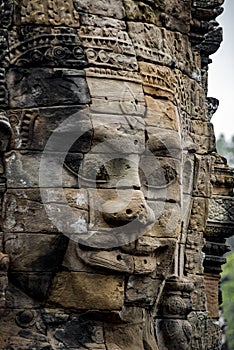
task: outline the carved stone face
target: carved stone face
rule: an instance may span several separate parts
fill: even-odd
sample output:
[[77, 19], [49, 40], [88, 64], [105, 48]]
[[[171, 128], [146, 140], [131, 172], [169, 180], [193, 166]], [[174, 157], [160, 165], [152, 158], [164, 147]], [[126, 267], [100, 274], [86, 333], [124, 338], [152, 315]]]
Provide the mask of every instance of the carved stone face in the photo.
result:
[[[96, 14], [83, 14], [77, 29], [65, 27], [42, 27], [40, 22], [37, 27], [30, 27], [27, 17], [21, 19], [27, 22], [28, 26], [13, 27], [9, 35], [10, 45], [10, 58], [15, 67], [8, 70], [7, 77], [10, 111], [8, 115], [14, 128], [13, 149], [6, 157], [6, 172], [9, 188], [6, 198], [7, 216], [5, 231], [15, 230], [17, 238], [6, 238], [7, 251], [12, 255], [10, 246], [34, 233], [40, 235], [44, 246], [48, 242], [46, 250], [42, 251], [37, 245], [31, 259], [32, 269], [41, 269], [50, 273], [60, 264], [78, 275], [88, 268], [94, 272], [101, 269], [109, 274], [118, 272], [133, 278], [153, 274], [157, 284], [150, 296], [150, 305], [155, 302], [159, 286], [167, 273], [178, 273], [183, 267], [183, 260], [180, 267], [178, 261], [186, 239], [179, 240], [187, 229], [191, 203], [194, 161], [191, 151], [195, 151], [190, 133], [191, 128], [188, 114], [192, 106], [196, 109], [196, 100], [192, 101], [187, 87], [193, 84], [194, 95], [199, 96], [196, 80], [192, 81], [185, 75], [189, 64], [198, 70], [189, 50], [187, 37], [150, 24], [129, 22], [129, 31], [122, 19], [100, 17]], [[26, 259], [29, 248], [22, 252], [16, 248], [12, 266], [14, 270], [20, 259]], [[191, 59], [189, 63], [183, 52], [175, 49], [175, 44], [185, 46]], [[34, 220], [34, 199], [41, 214]], [[48, 269], [47, 262], [58, 251], [57, 257]], [[13, 200], [16, 204], [10, 213], [7, 204]], [[27, 39], [28, 47], [27, 51], [22, 45], [23, 38]], [[43, 42], [43, 49], [39, 49], [37, 42]], [[176, 69], [169, 68], [174, 59]], [[70, 240], [67, 250], [65, 235]], [[18, 231], [27, 233], [18, 238]], [[48, 236], [42, 235], [45, 231], [53, 235]], [[63, 232], [65, 236], [57, 235], [57, 231]], [[151, 58], [151, 63], [146, 60], [148, 54]], [[39, 202], [39, 186], [42, 204]], [[130, 292], [127, 298], [131, 301], [131, 287]], [[121, 303], [125, 302], [121, 293]], [[24, 215], [26, 209], [29, 215]]]
[[[152, 280], [144, 282], [147, 292], [138, 303], [153, 305], [160, 292], [160, 285], [164, 278], [164, 274], [177, 273], [183, 268], [183, 261], [179, 267], [179, 245], [182, 226], [186, 232], [189, 218], [193, 180], [193, 163], [187, 149], [183, 149], [188, 136], [181, 138], [177, 128], [180, 123], [178, 108], [169, 101], [147, 99], [153, 107], [146, 107], [144, 92], [140, 83], [121, 83], [115, 80], [92, 77], [86, 77], [92, 99], [91, 107], [83, 109], [65, 119], [53, 133], [44, 151], [45, 160], [41, 164], [41, 188], [53, 187], [55, 182], [61, 180], [51, 175], [51, 158], [49, 151], [61, 149], [65, 168], [78, 179], [78, 189], [74, 190], [75, 205], [65, 196], [66, 206], [61, 210], [61, 203], [52, 200], [54, 194], [47, 190], [41, 192], [47, 213], [55, 225], [71, 239], [62, 264], [67, 270], [76, 271], [78, 280], [83, 271], [96, 272], [102, 271], [109, 274], [121, 273], [123, 278], [128, 275], [129, 281], [126, 287], [128, 291], [126, 301], [133, 302], [135, 297], [130, 285], [138, 282], [151, 274], [156, 279], [152, 289]], [[62, 273], [52, 287], [50, 297], [50, 302], [62, 303], [65, 307], [72, 307], [74, 300], [70, 303], [67, 297], [57, 295], [57, 284], [65, 278]], [[79, 300], [75, 307], [94, 309], [100, 294], [93, 301]], [[169, 129], [158, 127], [167, 116]], [[118, 302], [124, 304], [125, 302], [121, 289], [118, 296]], [[103, 303], [108, 310], [117, 306]], [[102, 282], [102, 292], [107, 286]], [[63, 162], [57, 161], [60, 167]], [[76, 285], [79, 291], [78, 281]]]
[[[232, 182], [227, 186], [222, 174], [227, 168], [215, 154], [213, 130], [207, 111], [206, 75], [210, 52], [206, 43], [202, 46], [205, 30], [212, 27], [215, 15], [222, 1], [206, 1], [78, 0], [13, 0], [1, 2], [1, 46], [0, 93], [2, 137], [2, 151], [7, 150], [0, 166], [3, 184], [7, 177], [7, 188], [3, 197], [0, 249], [3, 258], [10, 257], [9, 284], [7, 289], [7, 266], [2, 273], [2, 292], [8, 298], [0, 301], [9, 311], [6, 317], [14, 326], [10, 332], [16, 344], [20, 338], [23, 347], [32, 342], [29, 333], [19, 331], [32, 327], [38, 336], [41, 348], [60, 348], [78, 348], [107, 349], [136, 350], [157, 349], [155, 333], [160, 333], [157, 341], [166, 348], [167, 338], [171, 327], [176, 329], [169, 342], [171, 348], [189, 348], [190, 326], [186, 320], [194, 282], [197, 289], [193, 296], [194, 310], [206, 310], [205, 283], [203, 279], [203, 257], [204, 235], [218, 243], [222, 219], [210, 214], [206, 231], [209, 200], [213, 208], [229, 211], [232, 201], [215, 198], [232, 193]], [[217, 175], [212, 193], [211, 176], [214, 162]], [[10, 131], [9, 124], [12, 129], [11, 145], [7, 148]], [[52, 340], [44, 334], [43, 321]], [[8, 341], [8, 329], [5, 330], [4, 343]], [[156, 316], [158, 331], [153, 329]], [[182, 279], [185, 274], [190, 280]], [[165, 303], [159, 303], [165, 297]]]

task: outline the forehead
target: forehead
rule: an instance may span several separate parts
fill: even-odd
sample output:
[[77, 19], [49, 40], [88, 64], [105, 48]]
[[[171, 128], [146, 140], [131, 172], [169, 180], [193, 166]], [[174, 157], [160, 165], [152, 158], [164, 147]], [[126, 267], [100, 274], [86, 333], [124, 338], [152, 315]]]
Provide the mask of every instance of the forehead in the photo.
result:
[[[123, 139], [125, 134], [129, 134], [129, 139], [134, 138], [132, 129], [139, 130], [138, 137], [135, 141], [144, 140], [143, 134], [145, 129], [145, 142], [149, 138], [148, 144], [158, 144], [153, 140], [166, 130], [170, 130], [170, 143], [174, 138], [176, 144], [181, 143], [176, 133], [182, 134], [182, 144], [188, 139], [190, 144], [194, 142], [193, 130], [197, 129], [196, 118], [206, 118], [201, 107], [205, 98], [199, 83], [199, 68], [189, 45], [188, 30], [190, 7], [188, 1], [157, 1], [107, 0], [91, 1], [76, 0], [64, 3], [58, 11], [58, 21], [61, 16], [61, 27], [51, 28], [41, 24], [54, 25], [56, 11], [55, 6], [49, 9], [49, 1], [40, 2], [25, 1], [23, 4], [16, 2], [22, 14], [14, 19], [15, 24], [28, 24], [20, 28], [13, 27], [9, 34], [11, 63], [21, 66], [34, 66], [33, 74], [26, 69], [18, 68], [17, 75], [13, 69], [8, 74], [8, 82], [10, 106], [14, 108], [31, 108], [57, 105], [61, 103], [68, 106], [89, 104], [88, 117], [86, 118], [91, 126], [96, 131], [94, 135], [98, 141], [106, 131], [108, 139], [118, 134]], [[43, 39], [46, 45], [40, 65], [45, 68], [36, 69], [38, 62], [34, 61], [34, 55], [29, 56], [29, 52], [40, 51], [39, 44]], [[74, 53], [70, 56], [63, 58], [64, 51], [51, 50], [53, 39], [62, 47], [66, 44], [68, 36], [71, 43], [65, 49]], [[61, 65], [79, 67], [79, 70], [60, 69]], [[27, 39], [27, 47], [22, 44], [23, 37]], [[195, 78], [191, 79], [188, 73], [192, 71]], [[107, 130], [105, 122], [109, 119], [109, 129]], [[123, 129], [121, 134], [117, 125], [121, 125]], [[30, 27], [30, 23], [34, 23], [38, 27]], [[207, 130], [201, 130], [200, 134], [207, 133]], [[106, 121], [100, 123], [100, 114], [101, 118]], [[20, 75], [27, 77], [21, 80]], [[62, 19], [66, 10], [66, 18]], [[144, 124], [138, 122], [142, 118]], [[81, 124], [85, 122], [82, 116]], [[47, 67], [56, 67], [55, 70]]]

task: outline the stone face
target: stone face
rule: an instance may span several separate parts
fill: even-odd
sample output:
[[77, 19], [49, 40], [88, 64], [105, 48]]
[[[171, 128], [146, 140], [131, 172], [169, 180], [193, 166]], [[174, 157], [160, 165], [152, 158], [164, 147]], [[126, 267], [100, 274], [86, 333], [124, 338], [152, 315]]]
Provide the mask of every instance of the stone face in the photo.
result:
[[208, 350], [221, 350], [221, 330], [217, 323], [220, 297], [219, 276], [226, 251], [225, 238], [233, 233], [233, 172], [222, 157], [216, 154], [213, 126], [210, 121], [218, 106], [217, 98], [207, 97], [208, 65], [211, 61], [209, 55], [216, 51], [222, 39], [222, 32], [215, 19], [222, 11], [223, 0], [153, 0], [0, 0], [0, 207], [1, 211], [0, 230], [0, 349], [67, 350], [171, 350], [175, 349]]

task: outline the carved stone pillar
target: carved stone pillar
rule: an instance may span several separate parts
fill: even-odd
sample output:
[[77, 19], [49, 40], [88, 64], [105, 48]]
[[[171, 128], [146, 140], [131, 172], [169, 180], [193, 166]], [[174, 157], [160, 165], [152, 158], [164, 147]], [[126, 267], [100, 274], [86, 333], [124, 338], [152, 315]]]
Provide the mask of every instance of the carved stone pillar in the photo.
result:
[[[188, 280], [176, 277], [173, 276], [166, 281], [161, 303], [156, 321], [156, 332], [160, 349], [165, 350], [171, 350], [176, 349], [187, 350], [191, 348], [192, 327], [187, 317], [192, 308], [191, 299], [190, 295], [194, 288], [193, 284]], [[162, 319], [159, 318], [161, 314]]]

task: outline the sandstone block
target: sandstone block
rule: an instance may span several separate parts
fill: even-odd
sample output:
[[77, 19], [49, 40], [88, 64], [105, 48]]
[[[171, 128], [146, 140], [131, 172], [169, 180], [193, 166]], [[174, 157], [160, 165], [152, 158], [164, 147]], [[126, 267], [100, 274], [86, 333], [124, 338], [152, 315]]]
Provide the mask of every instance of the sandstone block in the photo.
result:
[[195, 158], [195, 171], [194, 186], [194, 190], [193, 192], [194, 196], [209, 197], [211, 196], [211, 193], [212, 189], [210, 176], [213, 163], [212, 159], [209, 155], [204, 156], [196, 155]]
[[126, 302], [128, 303], [132, 303], [136, 304], [139, 303], [142, 305], [148, 305], [153, 305], [157, 296], [161, 282], [161, 280], [159, 279], [153, 279], [149, 276], [130, 276], [128, 282], [126, 292]]
[[[23, 298], [19, 300], [9, 299], [9, 306], [11, 309], [12, 303], [17, 308], [18, 306], [23, 304], [23, 307], [26, 303], [26, 308], [30, 308], [30, 304], [32, 303], [32, 300], [35, 301], [34, 306], [36, 305], [41, 307], [43, 305], [47, 292], [52, 280], [54, 272], [39, 272], [35, 273], [27, 272], [26, 271], [22, 272], [16, 271], [18, 272], [10, 272], [9, 279], [12, 284], [16, 286], [19, 290], [25, 294]], [[13, 299], [17, 294], [13, 294]], [[19, 293], [18, 296], [23, 297]]]
[[53, 0], [47, 0], [43, 3], [39, 0], [32, 2], [29, 0], [27, 0], [22, 3], [18, 0], [14, 0], [15, 7], [14, 16], [14, 22], [18, 25], [32, 24], [43, 25], [50, 25], [54, 26], [61, 25], [65, 25], [75, 27], [79, 26], [79, 17], [78, 13], [74, 8], [72, 0], [68, 0], [64, 1], [60, 0], [56, 0], [56, 4]]
[[156, 268], [152, 277], [161, 279], [165, 278], [170, 272], [171, 267], [174, 260], [175, 251], [176, 247], [176, 239], [170, 238], [165, 238], [151, 237], [146, 235], [139, 238], [136, 244], [136, 252], [143, 254], [148, 254], [153, 252], [156, 259]]
[[13, 131], [13, 136], [11, 142], [11, 149], [22, 149], [38, 151], [42, 151], [46, 147], [47, 151], [56, 152], [74, 152], [78, 153], [83, 152], [87, 152], [90, 150], [92, 137], [92, 128], [91, 121], [89, 117], [89, 111], [87, 107], [68, 107], [51, 108], [41, 108], [8, 110], [7, 114]]
[[[107, 79], [103, 79], [91, 77], [87, 76], [87, 81], [90, 92], [92, 98], [100, 99], [104, 99], [109, 102], [114, 102], [119, 101], [119, 109], [124, 115], [133, 114], [137, 115], [142, 112], [142, 105], [144, 105], [144, 96], [141, 84], [137, 83], [127, 82], [123, 84], [122, 80]], [[102, 87], [100, 90], [100, 82]], [[106, 113], [109, 113], [108, 109]]]
[[92, 114], [91, 119], [93, 124], [94, 132], [92, 144], [93, 147], [92, 150], [93, 153], [118, 153], [122, 154], [129, 153], [142, 153], [145, 149], [145, 124], [143, 118], [135, 116], [128, 115], [124, 114], [124, 113], [120, 116], [109, 114], [104, 115], [100, 114]]
[[[78, 177], [79, 186], [82, 188], [98, 188], [109, 189], [138, 188], [140, 187], [140, 181], [138, 171], [139, 156], [135, 154], [113, 153], [97, 153], [97, 154], [90, 152], [89, 154], [85, 154], [82, 163], [81, 167], [79, 168]], [[103, 150], [108, 150], [109, 143], [107, 141], [105, 147], [102, 143], [99, 148], [99, 144], [92, 150], [97, 151], [100, 147], [102, 151]], [[112, 147], [111, 141], [110, 143], [110, 147]]]
[[134, 221], [136, 222], [135, 231], [137, 228], [137, 223], [142, 223], [145, 227], [154, 220], [152, 210], [147, 205], [141, 191], [135, 190], [107, 190], [103, 189], [97, 190], [88, 190], [90, 202], [90, 222], [89, 226], [91, 230], [99, 229], [102, 230], [113, 231], [113, 228], [123, 226], [123, 233], [124, 231], [124, 225], [127, 225]]
[[[69, 169], [71, 169], [71, 155], [65, 158], [65, 154], [59, 153], [47, 153], [43, 155], [42, 152], [32, 152], [24, 153], [16, 151], [11, 151], [6, 157], [6, 174], [8, 181], [8, 188], [17, 188], [40, 187], [40, 174], [46, 175], [46, 184], [49, 187], [78, 187], [78, 182], [77, 177], [72, 172], [68, 170], [68, 167], [63, 167], [62, 160], [64, 158], [66, 164], [69, 164]], [[77, 155], [72, 168], [79, 169], [79, 165], [82, 160], [82, 155]], [[46, 161], [46, 166], [41, 164], [42, 156]], [[60, 178], [58, 171], [63, 171]], [[42, 166], [45, 168], [40, 168]]]
[[144, 350], [143, 339], [142, 341], [143, 333], [143, 328], [141, 324], [139, 325], [134, 325], [134, 326], [126, 324], [126, 325], [119, 326], [113, 325], [113, 327], [109, 326], [105, 327], [105, 334], [107, 350], [120, 349], [139, 350]]
[[206, 292], [207, 302], [208, 313], [210, 318], [219, 318], [219, 300], [218, 302], [219, 296], [219, 276], [209, 275], [211, 274], [205, 274], [205, 288]]
[[58, 266], [60, 266], [67, 247], [68, 239], [67, 237], [60, 234], [55, 235], [43, 234], [30, 234], [32, 233], [24, 234], [15, 234], [9, 233], [5, 235], [5, 251], [10, 256], [11, 264], [10, 271], [20, 271], [47, 272], [56, 270]]
[[142, 156], [139, 167], [140, 169], [140, 175], [142, 187], [146, 197], [150, 200], [171, 201], [180, 203], [181, 199], [180, 186], [180, 162], [172, 158], [163, 157], [159, 157], [150, 152], [150, 155]]
[[139, 0], [135, 1], [131, 0], [123, 0], [126, 8], [126, 14], [128, 19], [140, 22], [153, 23], [160, 27], [162, 24], [169, 29], [187, 33], [190, 20], [190, 8], [188, 4], [187, 0], [182, 3], [178, 0], [172, 3], [168, 0], [163, 2], [159, 0], [151, 3], [143, 3]]
[[28, 26], [14, 27], [9, 31], [9, 43], [10, 51], [9, 53], [11, 65], [23, 67], [55, 67], [59, 68], [64, 67], [72, 68], [73, 67], [77, 69], [86, 66], [87, 62], [81, 42], [78, 37], [76, 30], [73, 28], [63, 27], [59, 27], [51, 28], [53, 27], [26, 25]]
[[201, 154], [208, 154], [215, 151], [215, 139], [214, 135], [213, 126], [212, 124], [194, 120], [191, 123], [192, 128], [191, 132], [191, 136], [195, 144], [199, 146], [198, 152], [196, 153]]
[[124, 296], [124, 278], [120, 276], [108, 276], [97, 274], [91, 274], [80, 272], [61, 272], [56, 275], [51, 287], [48, 299], [48, 304], [55, 304], [65, 308], [97, 310], [97, 309], [104, 310], [118, 310], [123, 306]]
[[166, 129], [178, 130], [178, 126], [179, 118], [178, 112], [175, 106], [169, 101], [168, 101], [161, 99], [157, 99], [147, 95], [145, 97], [147, 109], [146, 110], [146, 116], [145, 121], [147, 126], [154, 126], [159, 128]]
[[125, 11], [121, 0], [108, 0], [107, 2], [103, 3], [103, 1], [97, 1], [93, 2], [92, 0], [75, 0], [74, 2], [74, 6], [77, 10], [78, 12], [82, 11], [98, 15], [100, 15], [108, 17], [112, 17], [116, 18], [121, 19], [125, 16]]
[[66, 234], [77, 234], [86, 232], [87, 228], [87, 212], [82, 209], [78, 209], [79, 205], [75, 205], [75, 208], [71, 207], [66, 203], [57, 203], [52, 201], [46, 202], [48, 194], [45, 189], [45, 202], [42, 203], [39, 191], [35, 189], [17, 190], [12, 189], [7, 192], [4, 202], [4, 219], [3, 230], [6, 232], [27, 232], [31, 233], [42, 232], [58, 232], [58, 230]]
[[175, 96], [176, 78], [175, 74], [169, 67], [156, 65], [151, 63], [141, 61], [139, 64], [140, 73], [142, 78], [143, 87], [144, 93], [152, 96], [153, 97], [168, 99], [171, 101], [175, 101]]
[[205, 198], [200, 198], [198, 197], [193, 199], [193, 203], [192, 207], [190, 220], [189, 227], [190, 229], [195, 231], [198, 232], [204, 232], [206, 226], [206, 222], [208, 214], [208, 206], [209, 200]]
[[147, 203], [153, 211], [155, 215], [155, 221], [153, 225], [148, 232], [146, 236], [153, 237], [171, 237], [175, 238], [179, 236], [181, 229], [181, 208], [180, 204], [166, 202], [154, 201], [148, 200]]
[[76, 104], [85, 104], [90, 102], [90, 99], [87, 85], [83, 71], [54, 69], [43, 69], [37, 68], [33, 69], [13, 68], [8, 71], [6, 81], [7, 79], [7, 86], [9, 93], [9, 104], [11, 108], [23, 108], [43, 106], [51, 106], [65, 104], [65, 105]]

